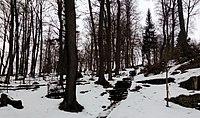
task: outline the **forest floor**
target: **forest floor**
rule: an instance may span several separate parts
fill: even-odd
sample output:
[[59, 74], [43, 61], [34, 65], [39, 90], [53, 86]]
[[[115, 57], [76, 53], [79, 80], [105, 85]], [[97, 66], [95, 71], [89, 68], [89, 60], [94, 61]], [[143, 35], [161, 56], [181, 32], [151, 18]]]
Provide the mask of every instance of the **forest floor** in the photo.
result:
[[[61, 111], [58, 109], [59, 103], [61, 103], [63, 99], [52, 99], [45, 97], [47, 94], [47, 84], [51, 81], [58, 79], [55, 77], [48, 77], [45, 81], [41, 78], [37, 78], [33, 81], [27, 81], [27, 84], [32, 84], [32, 82], [37, 81], [41, 86], [37, 89], [33, 89], [25, 90], [27, 89], [17, 90], [2, 90], [1, 93], [4, 93], [16, 100], [21, 100], [24, 107], [23, 109], [16, 109], [9, 105], [5, 107], [0, 107], [0, 118], [158, 118], [199, 118], [200, 114], [200, 111], [193, 108], [187, 108], [170, 102], [168, 107], [166, 107], [166, 101], [164, 100], [166, 96], [166, 84], [155, 85], [157, 84], [149, 84], [135, 83], [138, 81], [156, 79], [165, 78], [166, 72], [156, 75], [151, 75], [145, 78], [143, 74], [136, 75], [132, 81], [131, 87], [128, 90], [128, 95], [126, 99], [113, 104], [109, 99], [109, 95], [108, 91], [113, 88], [106, 88], [106, 89], [99, 85], [94, 84], [95, 81], [88, 80], [92, 77], [86, 75], [80, 80], [84, 80], [84, 84], [77, 85], [77, 100], [84, 108], [83, 112], [77, 113], [73, 113]], [[179, 87], [179, 83], [188, 79], [192, 76], [200, 76], [200, 68], [192, 69], [186, 71], [188, 72], [171, 75], [179, 65], [177, 65], [170, 68], [169, 73], [169, 77], [175, 78], [175, 83], [170, 83], [169, 86], [170, 91], [169, 93], [170, 97], [174, 97], [178, 96], [182, 94], [186, 95], [190, 95], [200, 93], [200, 91], [189, 90]], [[119, 80], [128, 76], [128, 74], [131, 69], [127, 69], [127, 71], [123, 71], [121, 76], [118, 78], [112, 78], [115, 80], [109, 82], [113, 85]], [[137, 86], [143, 87], [136, 91], [131, 91]], [[12, 80], [11, 85], [15, 86], [19, 84]], [[96, 80], [98, 78], [93, 78]]]

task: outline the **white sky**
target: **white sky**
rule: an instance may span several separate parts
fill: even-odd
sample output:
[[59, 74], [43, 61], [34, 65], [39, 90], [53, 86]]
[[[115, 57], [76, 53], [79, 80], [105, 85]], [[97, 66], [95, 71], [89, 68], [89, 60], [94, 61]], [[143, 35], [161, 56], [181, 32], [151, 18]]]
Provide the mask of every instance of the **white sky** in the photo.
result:
[[156, 19], [157, 20], [155, 13], [155, 6], [153, 1], [151, 0], [139, 0], [137, 1], [138, 3], [138, 8], [141, 12], [141, 19], [142, 17], [141, 24], [144, 25], [145, 25], [146, 14], [147, 14], [148, 9], [150, 9], [152, 15], [152, 19], [154, 23]]

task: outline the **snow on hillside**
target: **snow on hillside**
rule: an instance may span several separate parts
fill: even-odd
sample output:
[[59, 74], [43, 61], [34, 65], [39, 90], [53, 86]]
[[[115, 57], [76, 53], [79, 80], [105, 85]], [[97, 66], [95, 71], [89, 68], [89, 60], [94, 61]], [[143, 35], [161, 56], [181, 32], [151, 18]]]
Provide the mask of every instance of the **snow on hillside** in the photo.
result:
[[[47, 93], [47, 86], [42, 86], [36, 90], [24, 90], [10, 91], [7, 94], [6, 91], [2, 91], [1, 93], [5, 93], [12, 97], [14, 99], [21, 99], [24, 107], [23, 109], [16, 109], [9, 105], [6, 107], [0, 107], [0, 118], [95, 118], [107, 116], [107, 118], [198, 118], [200, 115], [200, 111], [196, 110], [197, 109], [186, 108], [176, 104], [170, 103], [170, 107], [165, 106], [166, 102], [164, 99], [166, 95], [165, 90], [165, 85], [150, 85], [150, 87], [145, 87], [140, 83], [134, 83], [138, 81], [159, 78], [164, 78], [166, 73], [162, 73], [158, 75], [152, 75], [148, 77], [145, 77], [141, 74], [134, 77], [131, 88], [133, 88], [137, 85], [143, 86], [141, 87], [143, 88], [136, 92], [128, 91], [127, 99], [121, 101], [109, 109], [111, 103], [108, 99], [109, 95], [106, 91], [106, 89], [101, 86], [94, 84], [94, 81], [89, 81], [90, 76], [86, 76], [82, 79], [87, 81], [85, 85], [77, 85], [77, 98], [79, 103], [84, 106], [83, 112], [77, 113], [71, 113], [58, 110], [58, 106], [62, 99], [51, 99], [44, 97]], [[200, 75], [200, 68], [196, 69], [192, 69], [185, 73], [184, 74], [170, 75], [170, 77], [174, 77], [176, 79], [176, 83], [170, 83], [170, 97], [174, 97], [183, 94], [189, 94], [200, 93], [200, 91], [189, 91], [185, 89], [179, 87], [178, 82], [187, 79], [193, 75]], [[115, 80], [110, 82], [113, 84], [117, 81], [127, 76], [128, 71], [123, 73], [125, 75], [119, 78], [114, 78]], [[48, 82], [40, 79], [39, 83], [47, 85]], [[177, 67], [173, 66], [169, 72], [173, 71]]]

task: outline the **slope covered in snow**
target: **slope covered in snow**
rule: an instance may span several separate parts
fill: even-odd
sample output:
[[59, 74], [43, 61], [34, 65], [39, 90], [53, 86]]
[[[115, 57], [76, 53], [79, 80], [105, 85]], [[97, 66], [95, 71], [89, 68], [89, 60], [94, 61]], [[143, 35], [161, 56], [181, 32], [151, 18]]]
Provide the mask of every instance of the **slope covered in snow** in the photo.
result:
[[[154, 85], [144, 86], [144, 84], [136, 83], [136, 81], [146, 80], [160, 78], [165, 78], [166, 73], [162, 73], [157, 75], [153, 75], [146, 77], [142, 74], [135, 76], [130, 89], [134, 88], [136, 86], [140, 86], [143, 88], [137, 91], [132, 91], [128, 90], [128, 95], [126, 99], [119, 102], [111, 106], [110, 105], [112, 101], [108, 100], [109, 94], [107, 90], [113, 88], [108, 88], [106, 89], [99, 85], [94, 84], [94, 81], [89, 81], [90, 77], [85, 75], [82, 79], [86, 81], [84, 85], [77, 85], [77, 98], [79, 103], [84, 106], [83, 112], [77, 113], [71, 113], [58, 110], [58, 106], [62, 99], [51, 99], [44, 97], [47, 93], [47, 86], [42, 86], [36, 90], [26, 90], [8, 91], [8, 93], [5, 91], [1, 91], [1, 93], [6, 93], [14, 99], [18, 99], [22, 100], [24, 108], [22, 109], [16, 109], [9, 105], [6, 107], [0, 107], [0, 117], [3, 118], [65, 118], [63, 117], [72, 118], [98, 118], [106, 116], [108, 118], [154, 118], [158, 117], [163, 118], [198, 118], [200, 115], [200, 111], [190, 108], [186, 108], [176, 104], [170, 102], [170, 107], [166, 107], [166, 102], [164, 99], [166, 96], [165, 85]], [[200, 75], [200, 68], [195, 69], [191, 69], [186, 72], [187, 73], [172, 75], [169, 76], [175, 78], [175, 83], [169, 83], [170, 93], [170, 97], [174, 97], [183, 94], [187, 95], [190, 94], [200, 93], [199, 91], [189, 91], [185, 89], [179, 87], [178, 83], [184, 80], [189, 79], [189, 76]], [[127, 76], [128, 71], [125, 71], [120, 78], [114, 78], [114, 81], [109, 82], [114, 85], [115, 82]], [[38, 79], [38, 83], [47, 85], [49, 81], [45, 81], [41, 79]], [[175, 70], [176, 66], [172, 67], [169, 71], [169, 73]], [[15, 83], [13, 80], [13, 85]]]

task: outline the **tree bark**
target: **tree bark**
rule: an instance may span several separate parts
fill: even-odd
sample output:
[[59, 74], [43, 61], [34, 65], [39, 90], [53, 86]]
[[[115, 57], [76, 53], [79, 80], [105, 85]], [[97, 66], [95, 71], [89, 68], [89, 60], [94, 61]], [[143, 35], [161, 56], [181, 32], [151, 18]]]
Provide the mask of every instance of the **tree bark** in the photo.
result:
[[171, 43], [171, 56], [173, 59], [174, 53], [174, 45], [175, 31], [176, 22], [175, 15], [175, 10], [176, 4], [176, 0], [171, 0], [173, 1], [172, 10], [172, 32], [171, 36], [172, 34], [171, 38], [172, 36]]
[[5, 68], [5, 65], [3, 63], [5, 54], [5, 50], [6, 46], [5, 48], [7, 36], [7, 31], [9, 23], [8, 22], [5, 17], [4, 22], [4, 31], [3, 44], [2, 54], [1, 59], [0, 70], [0, 74], [3, 75], [4, 74], [2, 68], [3, 70], [3, 65]]
[[77, 51], [76, 42], [76, 22], [75, 9], [75, 5], [74, 0], [66, 0], [65, 3], [65, 19], [66, 25], [65, 23], [66, 31], [65, 38], [66, 42], [67, 54], [67, 79], [65, 93], [64, 99], [62, 103], [61, 103], [59, 107], [61, 110], [74, 112], [78, 112], [82, 111], [83, 107], [77, 102], [76, 97], [76, 81], [78, 65]]
[[9, 84], [10, 82], [10, 77], [12, 72], [13, 60], [14, 60], [13, 57], [13, 44], [14, 30], [14, 0], [11, 0], [10, 5], [11, 6], [10, 10], [11, 16], [10, 27], [9, 42], [9, 55], [8, 55], [10, 59], [9, 60], [9, 66], [7, 71], [6, 80], [5, 78], [5, 83]]
[[163, 18], [162, 30], [163, 34], [163, 43], [161, 47], [160, 54], [160, 64], [163, 60], [163, 55], [165, 47], [167, 40], [166, 31], [165, 33], [166, 21], [166, 11], [165, 4], [164, 0], [162, 0], [162, 4], [161, 2], [162, 6], [162, 10]]
[[[32, 20], [33, 18], [33, 14], [31, 14], [30, 18], [32, 19], [29, 21], [28, 20], [29, 15], [28, 12], [29, 11], [25, 11], [25, 21], [26, 19], [25, 24], [25, 29], [27, 25], [28, 28], [24, 31], [28, 31], [26, 32], [22, 32], [24, 33], [27, 33], [27, 35], [25, 34], [25, 43], [24, 47], [25, 49], [24, 62], [25, 64], [24, 65], [23, 76], [24, 80], [23, 78], [23, 83], [25, 83], [25, 79], [28, 73], [28, 68], [29, 62], [28, 64], [29, 60], [30, 48], [31, 32], [31, 27], [33, 22], [30, 22], [34, 20]], [[27, 10], [29, 9], [29, 2], [31, 1], [27, 0], [26, 1], [26, 5], [25, 5]], [[32, 7], [30, 10], [32, 11]]]
[[16, 71], [15, 78], [17, 81], [18, 77], [19, 63], [19, 25], [18, 16], [17, 5], [16, 0], [14, 0], [15, 12], [15, 25], [16, 23], [15, 35], [16, 49], [15, 54], [16, 52]]
[[99, 63], [98, 62], [98, 51], [97, 47], [98, 49], [97, 44], [97, 40], [95, 27], [93, 15], [92, 10], [91, 2], [92, 1], [88, 0], [89, 6], [90, 15], [91, 19], [92, 27], [92, 33], [94, 42], [95, 50], [95, 58], [96, 62], [97, 72], [98, 72]]
[[63, 84], [63, 76], [64, 72], [63, 74], [64, 69], [62, 68], [64, 68], [63, 61], [64, 61], [63, 56], [64, 58], [63, 49], [63, 22], [62, 15], [63, 7], [62, 9], [63, 5], [62, 7], [63, 1], [61, 0], [57, 0], [58, 8], [58, 16], [60, 25], [59, 34], [59, 62], [58, 69], [59, 67], [60, 81], [59, 82], [62, 86]]
[[[36, 61], [37, 61], [36, 56], [37, 58], [37, 42], [38, 38], [37, 40], [38, 36], [38, 28], [39, 30], [38, 23], [39, 25], [38, 21], [39, 21], [38, 17], [37, 17], [36, 17], [35, 21], [35, 28], [33, 23], [32, 24], [32, 39], [33, 45], [32, 52], [31, 67], [30, 73], [31, 77], [33, 77], [34, 79], [35, 75]], [[38, 7], [34, 8], [36, 9], [36, 13], [35, 11], [36, 16], [39, 16], [38, 15], [39, 13]], [[32, 15], [34, 11], [31, 11], [31, 13]], [[31, 22], [33, 22], [34, 22], [34, 20], [33, 18]], [[36, 1], [37, 3], [35, 4], [38, 4], [38, 1]], [[33, 8], [33, 5], [32, 6]]]
[[40, 59], [39, 63], [40, 61], [39, 70], [39, 76], [41, 76], [42, 70], [42, 62], [43, 56], [42, 56], [43, 42], [43, 33], [42, 20], [43, 19], [42, 16], [43, 15], [42, 10], [43, 5], [42, 4], [44, 3], [40, 2], [40, 22], [39, 20], [40, 24], [39, 22], [40, 26], [40, 29], [39, 27], [40, 31]]
[[105, 87], [109, 86], [108, 80], [107, 82], [104, 75], [104, 59], [103, 55], [104, 56], [103, 41], [103, 29], [104, 13], [104, 8], [105, 0], [101, 0], [100, 3], [100, 7], [99, 22], [99, 27], [98, 36], [99, 52], [100, 65], [99, 70], [99, 76], [98, 81], [97, 81], [94, 83], [99, 84]]
[[112, 75], [111, 60], [111, 17], [110, 4], [110, 0], [106, 0], [107, 15], [107, 22], [108, 24], [106, 33], [107, 37], [106, 36], [107, 42], [107, 64], [108, 76], [108, 80], [112, 80]]
[[187, 1], [189, 2], [187, 8], [187, 14], [186, 27], [186, 36], [188, 36], [189, 24], [190, 18], [190, 14], [191, 4], [191, 0]]
[[131, 5], [131, 1], [130, 0], [126, 0], [126, 44], [125, 59], [125, 67], [128, 67], [130, 63], [129, 62], [129, 53], [130, 45], [129, 47], [130, 43], [129, 45], [131, 39], [130, 26], [131, 20], [130, 22], [130, 17], [131, 13], [130, 15], [131, 6], [129, 5]]
[[183, 55], [181, 56], [188, 56], [189, 53], [188, 53], [190, 50], [189, 46], [187, 42], [187, 37], [185, 27], [184, 16], [183, 15], [182, 0], [177, 0], [178, 6], [179, 21], [180, 26], [180, 30], [178, 42], [180, 47], [182, 51], [182, 53]]
[[120, 0], [117, 0], [118, 7], [117, 16], [117, 32], [116, 47], [115, 61], [116, 65], [115, 63], [116, 66], [115, 71], [115, 75], [119, 75], [120, 63], [120, 59], [121, 45], [121, 33], [120, 29], [121, 31], [120, 24], [120, 13], [121, 15], [120, 10], [121, 12], [120, 8], [121, 10]]
[[[24, 12], [23, 15], [23, 23], [22, 27], [23, 31], [23, 35], [22, 39], [21, 50], [20, 65], [19, 72], [23, 77], [24, 73], [24, 71], [25, 65], [24, 67], [25, 63], [24, 65], [25, 61], [26, 49], [25, 47], [27, 34], [26, 35], [27, 31], [27, 15], [26, 14], [28, 13]], [[27, 9], [27, 6], [26, 7]]]

